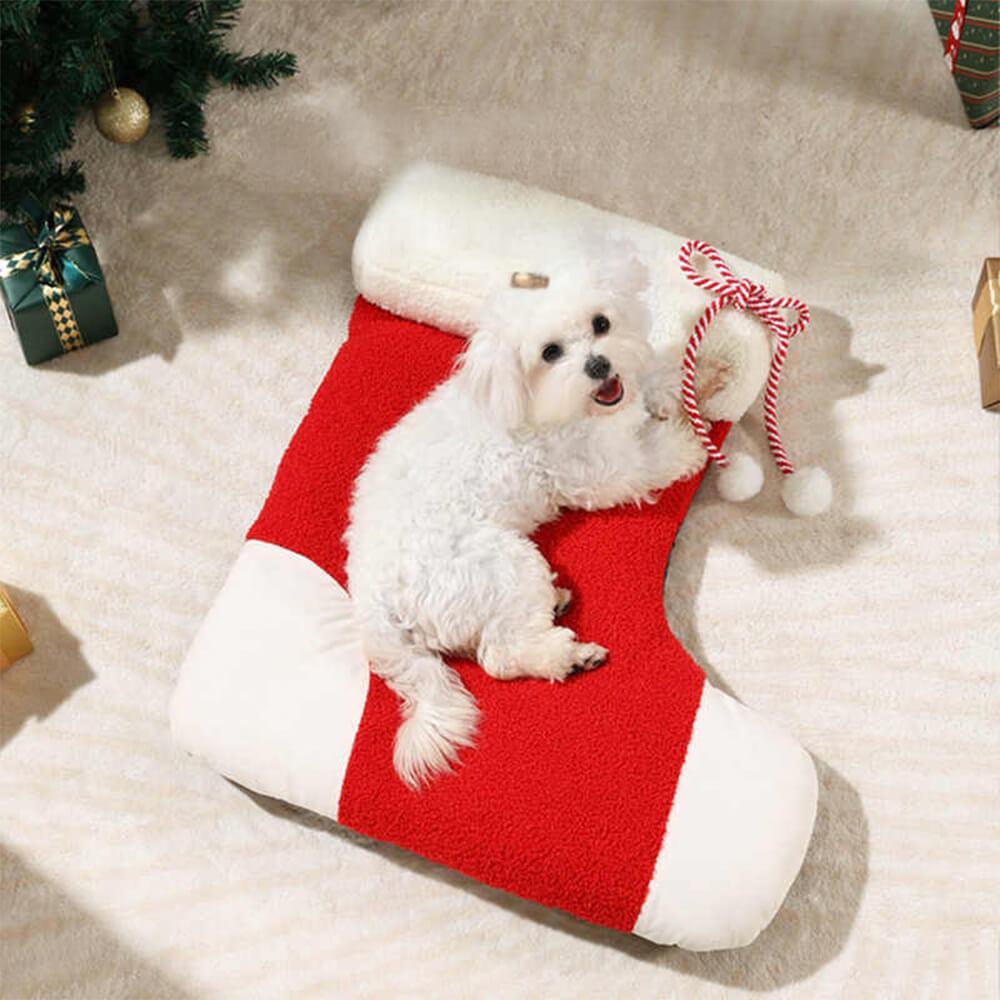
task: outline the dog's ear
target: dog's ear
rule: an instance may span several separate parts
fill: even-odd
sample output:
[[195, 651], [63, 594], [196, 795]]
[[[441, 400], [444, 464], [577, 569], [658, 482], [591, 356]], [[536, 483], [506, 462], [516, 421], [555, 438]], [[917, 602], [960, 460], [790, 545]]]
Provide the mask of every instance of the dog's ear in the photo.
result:
[[506, 428], [512, 429], [525, 422], [527, 407], [527, 395], [524, 372], [515, 346], [487, 328], [481, 328], [471, 338], [459, 362], [459, 374], [464, 390]]

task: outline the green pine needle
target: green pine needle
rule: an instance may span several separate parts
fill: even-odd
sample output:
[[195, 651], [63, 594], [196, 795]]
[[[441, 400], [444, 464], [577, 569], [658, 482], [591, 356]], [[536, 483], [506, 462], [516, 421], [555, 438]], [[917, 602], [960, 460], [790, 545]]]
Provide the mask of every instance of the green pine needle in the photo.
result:
[[[189, 158], [208, 152], [209, 140], [204, 104], [213, 87], [270, 88], [296, 73], [295, 55], [284, 51], [260, 52], [249, 55], [225, 50], [226, 35], [238, 24], [243, 0], [149, 0], [142, 11], [137, 0], [0, 0], [0, 209], [11, 214], [24, 193], [31, 192], [44, 202], [65, 200], [85, 189], [82, 164], [74, 161], [64, 168], [59, 161], [73, 143], [75, 127], [82, 116], [88, 116], [96, 99], [110, 87], [102, 53], [111, 57], [116, 83], [138, 90], [162, 122], [168, 149], [173, 157]], [[33, 106], [34, 116], [30, 121], [25, 108]]]

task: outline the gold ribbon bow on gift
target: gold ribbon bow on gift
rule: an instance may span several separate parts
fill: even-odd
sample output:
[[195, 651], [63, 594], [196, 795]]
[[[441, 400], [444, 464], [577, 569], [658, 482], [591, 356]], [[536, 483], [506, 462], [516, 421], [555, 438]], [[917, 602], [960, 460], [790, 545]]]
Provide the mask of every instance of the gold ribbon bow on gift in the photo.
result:
[[19, 271], [31, 269], [36, 272], [40, 288], [63, 349], [68, 352], [86, 346], [66, 289], [67, 282], [72, 288], [95, 281], [94, 276], [89, 274], [77, 263], [63, 257], [66, 251], [79, 246], [89, 246], [91, 242], [85, 229], [79, 225], [73, 225], [74, 213], [72, 209], [56, 208], [43, 219], [37, 228], [36, 245], [32, 248], [14, 253], [0, 260], [0, 279], [6, 279]]

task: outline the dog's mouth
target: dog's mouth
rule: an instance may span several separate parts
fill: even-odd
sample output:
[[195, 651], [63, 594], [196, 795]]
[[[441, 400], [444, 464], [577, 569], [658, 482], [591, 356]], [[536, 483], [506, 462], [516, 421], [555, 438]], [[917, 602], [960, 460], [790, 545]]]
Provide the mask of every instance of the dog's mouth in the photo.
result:
[[604, 381], [600, 386], [592, 395], [593, 400], [603, 406], [614, 406], [618, 404], [624, 396], [624, 386], [620, 379], [617, 375], [613, 375]]

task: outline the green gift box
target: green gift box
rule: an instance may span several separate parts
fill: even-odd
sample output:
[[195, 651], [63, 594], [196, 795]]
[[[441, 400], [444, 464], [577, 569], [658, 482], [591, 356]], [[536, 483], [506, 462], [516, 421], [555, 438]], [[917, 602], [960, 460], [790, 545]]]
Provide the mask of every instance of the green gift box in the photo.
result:
[[76, 210], [69, 206], [60, 206], [46, 213], [37, 202], [25, 199], [22, 206], [27, 222], [0, 226], [0, 286], [12, 323], [18, 334], [28, 364], [36, 364], [117, 335], [117, 327], [96, 253]]
[[996, 127], [1000, 122], [1000, 4], [995, 0], [928, 0], [939, 35], [945, 48], [946, 63], [954, 75], [970, 124], [975, 128]]

